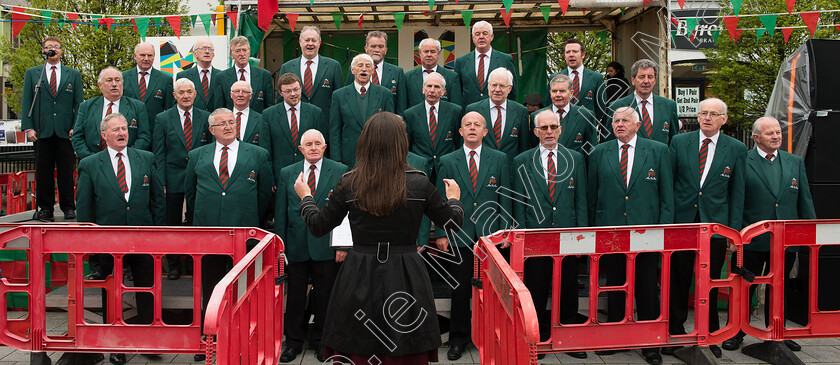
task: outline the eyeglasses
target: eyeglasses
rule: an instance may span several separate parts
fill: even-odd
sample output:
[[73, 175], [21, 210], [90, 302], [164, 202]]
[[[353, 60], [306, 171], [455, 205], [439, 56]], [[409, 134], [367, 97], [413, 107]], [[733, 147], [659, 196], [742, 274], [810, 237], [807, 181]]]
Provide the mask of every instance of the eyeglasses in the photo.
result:
[[43, 46], [42, 48], [46, 50], [60, 50], [61, 48], [61, 46]]
[[506, 88], [510, 87], [510, 85], [502, 84], [492, 83], [494, 84], [490, 84], [490, 88], [492, 89], [499, 88]]
[[204, 47], [200, 47], [195, 49], [195, 50], [205, 52], [210, 52], [214, 51], [214, 49], [213, 47], [205, 46]]
[[231, 127], [235, 126], [235, 121], [228, 121], [226, 122], [222, 122], [212, 125], [212, 127]]
[[252, 91], [244, 90], [231, 90], [231, 93], [236, 94], [250, 94], [251, 92]]
[[283, 94], [287, 94], [296, 93], [301, 91], [301, 88], [297, 87], [299, 88], [289, 89], [282, 89], [279, 91]]
[[702, 111], [704, 112], [700, 112], [699, 115], [701, 117], [706, 117], [710, 116], [714, 118], [716, 118], [726, 114], [714, 112]]
[[539, 127], [537, 127], [543, 131], [547, 131], [550, 127], [551, 130], [556, 130], [560, 128], [560, 125], [558, 124], [554, 124], [550, 125], [543, 125]]

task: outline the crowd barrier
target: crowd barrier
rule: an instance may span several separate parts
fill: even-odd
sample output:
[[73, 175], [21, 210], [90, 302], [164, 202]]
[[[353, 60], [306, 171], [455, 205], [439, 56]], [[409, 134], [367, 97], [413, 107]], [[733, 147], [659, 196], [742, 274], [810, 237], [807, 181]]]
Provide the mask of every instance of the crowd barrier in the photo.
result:
[[[36, 185], [34, 177], [35, 171], [20, 171], [15, 173], [6, 173], [0, 174], [0, 186], [5, 192], [5, 214], [10, 215], [36, 209], [37, 205], [35, 199]], [[75, 184], [78, 178], [77, 172], [74, 168], [74, 190]], [[59, 192], [56, 188], [56, 196], [55, 201], [59, 202]], [[57, 178], [57, 171], [54, 169], [54, 178]], [[29, 176], [33, 177], [31, 180]]]
[[[17, 349], [29, 351], [159, 353], [209, 353], [200, 326], [202, 259], [203, 255], [229, 255], [238, 263], [235, 270], [227, 276], [223, 286], [225, 291], [233, 290], [234, 297], [217, 293], [214, 303], [225, 308], [251, 303], [252, 308], [258, 300], [268, 301], [263, 283], [269, 280], [273, 285], [277, 268], [277, 257], [282, 251], [282, 242], [273, 234], [254, 228], [192, 227], [144, 227], [38, 225], [15, 227], [0, 233], [0, 249], [24, 250], [27, 254], [29, 280], [24, 283], [11, 283], [3, 277], [0, 282], [0, 343]], [[169, 325], [162, 320], [162, 275], [155, 275], [152, 287], [128, 287], [122, 281], [123, 263], [126, 254], [149, 254], [154, 262], [154, 273], [162, 272], [162, 257], [170, 253], [187, 254], [194, 258], [194, 270], [192, 280], [192, 318], [189, 324]], [[54, 336], [47, 333], [44, 279], [44, 258], [55, 253], [66, 253], [68, 257], [68, 317], [66, 333]], [[123, 314], [123, 294], [140, 292], [153, 294], [154, 300], [154, 318], [152, 324], [127, 324]], [[107, 293], [108, 316], [104, 324], [90, 323], [84, 319], [84, 292], [85, 288], [103, 288]], [[82, 266], [87, 253], [110, 252], [114, 258], [114, 273], [103, 280], [85, 280]], [[10, 319], [6, 307], [8, 293], [25, 293], [29, 298], [29, 316], [21, 319]], [[222, 332], [220, 328], [239, 326], [249, 327], [248, 322], [230, 323], [231, 320], [245, 318], [235, 313], [227, 317], [218, 315], [231, 309], [214, 310], [213, 326], [208, 326], [211, 336]], [[282, 338], [282, 332], [268, 326], [255, 326], [255, 318], [250, 318], [251, 338]], [[246, 254], [246, 243], [249, 239], [260, 241], [247, 261], [239, 262]], [[272, 287], [272, 296], [282, 295], [282, 285]], [[274, 332], [265, 334], [258, 331]]]

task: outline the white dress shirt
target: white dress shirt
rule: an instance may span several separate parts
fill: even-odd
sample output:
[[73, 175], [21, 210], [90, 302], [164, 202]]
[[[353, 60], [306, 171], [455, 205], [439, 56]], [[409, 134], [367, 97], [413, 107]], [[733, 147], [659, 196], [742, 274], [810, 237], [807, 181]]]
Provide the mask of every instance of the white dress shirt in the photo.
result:
[[[631, 174], [633, 166], [634, 160], [634, 156], [638, 135], [634, 135], [634, 137], [627, 143], [631, 146], [628, 149], [627, 177], [627, 181], [625, 181], [625, 186], [629, 186], [629, 182], [631, 178]], [[619, 146], [618, 151], [618, 156], [619, 166], [621, 160], [622, 146], [625, 144], [617, 139], [616, 140]]]
[[[634, 97], [636, 102], [637, 108], [641, 122], [642, 114], [642, 100], [648, 101], [645, 107], [650, 118], [652, 128], [653, 128], [654, 121], [653, 100], [654, 98], [652, 93], [647, 99], [642, 99], [639, 95], [634, 93]], [[641, 128], [644, 128], [643, 124]]]
[[429, 119], [429, 115], [430, 107], [434, 105], [435, 108], [433, 112], [435, 116], [436, 123], [439, 123], [439, 112], [440, 102], [435, 103], [437, 104], [432, 105], [427, 102], [429, 101], [424, 101], [426, 113], [427, 124], [430, 128]]
[[52, 69], [53, 65], [55, 67], [56, 77], [56, 86], [57, 88], [60, 83], [61, 77], [61, 64], [60, 62], [54, 65], [50, 64], [47, 64], [46, 69], [46, 76], [45, 74], [46, 80], [47, 88], [49, 88], [50, 79], [52, 71]]
[[[232, 173], [236, 164], [239, 142], [236, 138], [234, 141], [228, 145], [228, 160], [227, 164], [228, 174], [229, 178], [232, 177]], [[215, 144], [215, 150], [213, 162], [217, 176], [219, 171], [222, 149], [223, 145], [217, 141]]]
[[[492, 51], [491, 47], [485, 54], [484, 61], [484, 72], [483, 74], [486, 82], [487, 78], [488, 80], [489, 74], [489, 69], [490, 65], [489, 65], [491, 57]], [[474, 62], [476, 73], [476, 78], [478, 75], [480, 54], [476, 49], [475, 54], [475, 58]]]
[[366, 94], [369, 90], [370, 92], [370, 86], [371, 82], [370, 81], [366, 84], [364, 85], [360, 85], [358, 82], [354, 81], [354, 86], [358, 94], [359, 93], [361, 96], [361, 87], [363, 87], [365, 88], [365, 92]]
[[[421, 66], [422, 73], [421, 71], [423, 83], [425, 83], [426, 78], [430, 75], [426, 71], [427, 69]], [[437, 72], [437, 70], [438, 66], [436, 65], [432, 68], [428, 70], [430, 70], [433, 72]]]
[[[765, 159], [768, 154], [756, 146], [756, 149], [761, 157]], [[778, 150], [777, 150], [773, 152], [773, 161], [774, 161], [778, 158], [779, 154]]]
[[[184, 110], [179, 106], [178, 105], [177, 109], [179, 113], [180, 123], [181, 121], [182, 130], [184, 129], [184, 125], [185, 119], [184, 112], [185, 114], [186, 110]], [[189, 113], [191, 124], [195, 117], [195, 115], [193, 112], [193, 108], [191, 107], [188, 111]]]
[[[322, 165], [323, 158], [314, 164], [316, 168], [315, 171], [315, 190], [317, 191], [319, 187], [320, 176]], [[310, 166], [313, 165], [304, 159], [303, 162], [303, 177], [305, 182], [308, 182], [310, 171]]]
[[233, 110], [234, 118], [234, 122], [238, 113], [242, 112], [240, 123], [240, 134], [236, 137], [240, 140], [244, 140], [250, 108], [246, 107], [244, 110], [240, 110], [234, 107]]
[[[701, 176], [700, 185], [702, 187], [709, 172], [714, 156], [718, 140], [719, 140], [720, 133], [719, 130], [716, 134], [711, 137], [709, 137], [711, 140], [707, 147], [707, 154], [705, 166], [703, 171], [703, 175]], [[701, 132], [700, 131], [699, 136], [698, 152], [702, 146], [703, 142], [707, 137]]]
[[[300, 100], [296, 105], [291, 105], [284, 101], [284, 107], [286, 111], [287, 121], [290, 132], [291, 130], [291, 112], [290, 108], [294, 107], [295, 109], [295, 114], [297, 121], [298, 125], [298, 129], [299, 129], [301, 117], [301, 104]], [[300, 135], [300, 130], [299, 133]]]
[[539, 148], [540, 150], [540, 158], [543, 170], [542, 172], [547, 184], [551, 177], [548, 172], [548, 156], [549, 152], [553, 152], [553, 157], [555, 169], [555, 174], [560, 173], [557, 170], [558, 152], [555, 144], [555, 148], [545, 148], [541, 144]]
[[103, 98], [103, 102], [102, 115], [103, 121], [106, 116], [107, 116], [107, 112], [109, 103], [113, 103], [113, 105], [111, 108], [111, 112], [114, 113], [118, 113], [119, 111], [119, 105], [120, 99], [115, 100], [117, 101], [111, 102], [107, 100], [108, 99], [103, 97]]
[[110, 157], [110, 160], [114, 173], [115, 178], [118, 174], [118, 159], [116, 155], [118, 152], [122, 152], [122, 161], [124, 165], [125, 169], [125, 177], [126, 183], [128, 190], [124, 195], [124, 199], [128, 201], [131, 191], [131, 169], [129, 160], [127, 154], [127, 148], [125, 148], [121, 151], [117, 151], [111, 148], [112, 147], [107, 147], [107, 150]]
[[575, 69], [568, 67], [567, 66], [568, 77], [573, 81], [574, 81], [574, 77], [573, 71], [577, 71], [578, 75], [578, 85], [581, 91], [582, 91], [583, 80], [584, 70], [585, 69], [583, 65], [582, 65]]
[[[312, 74], [313, 80], [313, 86], [314, 84], [314, 78], [317, 73], [317, 69], [319, 60], [319, 55], [315, 54], [317, 55], [311, 59], [312, 63], [310, 66], [310, 70]], [[303, 83], [303, 79], [305, 76], [305, 72], [307, 67], [307, 63], [308, 59], [302, 56], [301, 57], [300, 73], [301, 79], [301, 83]]]
[[[476, 166], [476, 170], [479, 171], [480, 167], [480, 157], [482, 146], [483, 145], [479, 145], [476, 149], [473, 150], [476, 152], [474, 158]], [[467, 165], [467, 171], [469, 171], [470, 151], [474, 151], [468, 147], [465, 145], [463, 145], [463, 149], [465, 153], [466, 157]]]
[[[499, 110], [496, 108], [497, 106], [493, 101], [488, 99], [490, 106], [490, 119], [489, 123], [491, 136], [492, 135], [494, 126], [499, 114]], [[506, 110], [507, 100], [506, 98], [500, 106], [501, 108], [501, 114], [502, 118], [501, 123], [501, 128], [502, 134], [504, 134], [506, 123]]]

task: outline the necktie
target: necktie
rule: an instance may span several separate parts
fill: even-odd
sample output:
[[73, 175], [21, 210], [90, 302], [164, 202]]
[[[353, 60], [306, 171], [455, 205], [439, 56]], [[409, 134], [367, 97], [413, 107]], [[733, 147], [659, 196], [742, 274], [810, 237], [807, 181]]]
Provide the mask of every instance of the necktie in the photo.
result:
[[226, 189], [226, 184], [229, 176], [228, 167], [228, 146], [223, 146], [219, 166], [219, 176], [221, 185], [223, 189]]
[[304, 92], [307, 98], [311, 98], [312, 91], [313, 85], [313, 77], [312, 72], [310, 67], [313, 61], [309, 60], [311, 61], [306, 61], [306, 69], [304, 73]]
[[479, 60], [477, 72], [477, 77], [479, 89], [483, 91], [485, 83], [484, 68], [484, 60], [485, 54], [480, 54], [479, 56]]
[[377, 68], [374, 68], [372, 76], [372, 83], [378, 85], [380, 84], [380, 81], [378, 75]]
[[209, 87], [208, 74], [209, 70], [204, 69], [206, 70], [202, 70], [201, 86], [205, 100], [209, 99]]
[[476, 153], [474, 150], [471, 150], [470, 153], [469, 168], [471, 179], [473, 191], [476, 192], [477, 181], [477, 177], [478, 173], [477, 168], [474, 157]]
[[55, 97], [57, 92], [57, 79], [56, 66], [51, 66], [51, 73], [49, 82], [50, 92], [51, 93], [53, 97]]
[[622, 149], [620, 161], [620, 168], [622, 175], [623, 181], [625, 185], [624, 187], [627, 188], [628, 186], [627, 170], [628, 160], [628, 152], [630, 145], [628, 144], [623, 144], [621, 147]]
[[145, 101], [146, 91], [147, 91], [146, 78], [145, 76], [149, 73], [145, 71], [141, 71], [139, 72], [141, 76], [139, 84], [139, 91], [140, 101]]
[[291, 113], [290, 128], [291, 134], [294, 145], [298, 145], [298, 124], [294, 106], [289, 109]]
[[[105, 116], [106, 116], [113, 113], [112, 112], [113, 102], [109, 102], [108, 107], [106, 111]], [[100, 136], [100, 149], [103, 150], [104, 150], [106, 146], [106, 142], [104, 138]], [[103, 118], [104, 120], [104, 115]]]
[[366, 92], [366, 91], [365, 87], [361, 87], [360, 90], [361, 97], [362, 96], [364, 96]]
[[241, 127], [241, 117], [243, 113], [241, 112], [237, 112], [236, 119], [236, 134], [237, 138], [240, 138], [241, 134], [240, 135]]
[[184, 136], [186, 144], [187, 150], [191, 150], [192, 144], [192, 127], [191, 122], [190, 115], [189, 111], [184, 111]]
[[436, 119], [434, 111], [435, 110], [435, 106], [430, 106], [429, 117], [429, 128], [430, 138], [432, 143], [432, 147], [436, 146], [435, 145], [436, 129]]
[[767, 154], [766, 156], [765, 154], [765, 157], [767, 160], [772, 162], [774, 157], [775, 156], [771, 154]]
[[307, 182], [311, 191], [311, 194], [314, 195], [316, 187], [316, 179], [315, 174], [316, 166], [314, 165], [310, 165], [310, 169], [308, 178]]
[[126, 174], [125, 167], [124, 163], [122, 159], [123, 154], [119, 151], [116, 155], [118, 159], [117, 164], [117, 179], [119, 187], [123, 194], [128, 193], [128, 188], [126, 180]]
[[497, 117], [493, 125], [493, 127], [494, 135], [497, 146], [500, 146], [501, 141], [502, 129], [502, 111], [501, 106], [494, 106], [497, 110]]
[[573, 70], [575, 71], [572, 71], [573, 76], [572, 79], [573, 83], [572, 92], [573, 99], [576, 103], [579, 99], [578, 97], [580, 90], [579, 79], [577, 70]]
[[557, 112], [560, 119], [561, 120], [563, 119], [565, 112], [563, 109], [559, 109]]
[[435, 72], [431, 69], [425, 69], [424, 72], [428, 74], [432, 74], [430, 73]]
[[548, 154], [547, 166], [548, 178], [548, 186], [549, 196], [552, 202], [556, 201], [555, 200], [555, 182], [556, 168], [554, 160], [554, 155], [553, 151]]
[[647, 100], [642, 100], [642, 108], [641, 106], [642, 112], [642, 120], [646, 135], [647, 138], [650, 138], [652, 134], [652, 130], [651, 119], [646, 107], [647, 103]]
[[700, 148], [699, 155], [699, 175], [702, 183], [703, 174], [704, 172], [708, 154], [708, 146], [711, 141], [711, 138], [705, 138]]
[[240, 76], [239, 80], [242, 81], [246, 81], [245, 74], [245, 70], [244, 68], [240, 68]]

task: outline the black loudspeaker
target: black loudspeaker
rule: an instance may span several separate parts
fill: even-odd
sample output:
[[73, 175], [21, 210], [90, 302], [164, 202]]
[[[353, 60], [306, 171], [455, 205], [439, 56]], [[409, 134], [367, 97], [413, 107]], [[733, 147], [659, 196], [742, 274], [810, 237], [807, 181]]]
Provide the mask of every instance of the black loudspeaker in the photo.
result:
[[840, 59], [840, 40], [818, 39], [810, 39], [805, 43], [809, 54], [811, 109], [816, 110], [840, 110], [840, 93], [837, 93], [836, 88], [840, 83], [840, 72], [837, 71], [837, 60]]
[[[806, 173], [809, 183], [816, 184], [840, 184], [840, 146], [838, 142], [840, 138], [840, 111], [832, 112], [820, 112], [812, 111], [808, 121], [811, 128], [810, 139], [805, 156]], [[822, 200], [814, 199], [815, 206], [821, 204], [837, 204], [840, 195], [826, 195], [830, 199]], [[818, 213], [818, 218], [840, 218], [840, 215], [822, 216]]]

